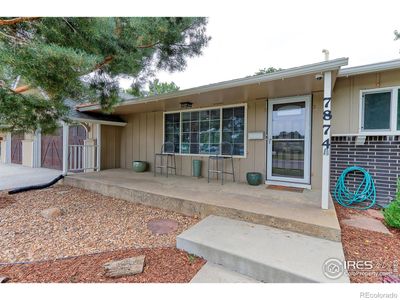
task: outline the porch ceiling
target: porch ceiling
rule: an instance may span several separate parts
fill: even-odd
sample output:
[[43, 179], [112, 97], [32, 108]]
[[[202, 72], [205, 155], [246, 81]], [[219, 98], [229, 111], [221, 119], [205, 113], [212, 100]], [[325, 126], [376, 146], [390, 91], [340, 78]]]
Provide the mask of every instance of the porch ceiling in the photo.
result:
[[[194, 108], [203, 107], [207, 107], [215, 105], [240, 103], [250, 100], [264, 99], [309, 94], [314, 92], [323, 91], [324, 81], [315, 79], [315, 75], [320, 74], [326, 71], [332, 71], [332, 82], [334, 85], [340, 66], [347, 65], [347, 58], [340, 59], [284, 70], [269, 74], [238, 79], [180, 91], [168, 94], [155, 96], [123, 102], [116, 107], [114, 113], [120, 115], [130, 114], [135, 112], [156, 111], [163, 111], [180, 110], [180, 102], [192, 102]], [[95, 105], [79, 108], [80, 111], [98, 111], [99, 107]]]
[[[249, 100], [253, 100], [273, 98], [309, 94], [318, 91], [323, 91], [323, 80], [315, 80], [315, 74], [277, 80], [269, 82], [266, 82], [219, 90], [185, 96], [172, 98], [144, 103], [140, 103], [117, 107], [114, 113], [120, 115], [129, 114], [134, 112], [155, 111], [161, 111], [180, 110], [180, 102], [192, 102], [194, 108], [199, 107], [206, 107], [215, 106], [223, 104], [229, 104], [245, 102]], [[337, 71], [334, 77], [336, 80]]]

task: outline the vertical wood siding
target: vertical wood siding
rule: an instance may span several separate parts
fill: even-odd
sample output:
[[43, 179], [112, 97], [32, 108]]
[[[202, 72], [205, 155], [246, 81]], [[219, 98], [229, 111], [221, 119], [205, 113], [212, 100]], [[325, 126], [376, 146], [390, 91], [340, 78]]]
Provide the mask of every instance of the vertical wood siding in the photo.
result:
[[[149, 112], [145, 113], [138, 113], [129, 115], [125, 118], [128, 124], [121, 129], [120, 166], [124, 168], [131, 168], [132, 160], [144, 160], [148, 162], [150, 167], [150, 171], [153, 171], [154, 159], [154, 154], [160, 152], [163, 139], [163, 112]], [[248, 141], [247, 148], [247, 158], [235, 159], [234, 162], [235, 172], [238, 180], [242, 181], [246, 181], [246, 172], [251, 171], [257, 171], [265, 174], [265, 140], [258, 140], [256, 141]], [[265, 132], [266, 116], [266, 104], [265, 100], [249, 101], [247, 108], [248, 131], [261, 131]], [[197, 159], [202, 160], [202, 175], [207, 177], [207, 165], [208, 161], [207, 157], [197, 156], [186, 156], [176, 155], [177, 173], [181, 175], [188, 176], [192, 176], [192, 160]], [[230, 170], [230, 163], [226, 168]], [[227, 180], [231, 180], [228, 176]]]
[[[163, 112], [154, 112], [136, 113], [125, 116], [127, 126], [120, 128], [121, 127], [102, 126], [103, 148], [105, 148], [102, 156], [103, 168], [131, 168], [133, 160], [143, 160], [148, 162], [150, 167], [150, 171], [153, 171], [154, 165], [154, 154], [160, 152], [163, 139]], [[322, 93], [313, 93], [312, 123], [311, 172], [311, 180], [312, 188], [320, 188], [321, 166], [321, 160], [322, 154], [321, 150], [322, 136]], [[261, 172], [265, 179], [266, 169], [266, 144], [265, 139], [261, 140], [247, 140], [247, 158], [234, 158], [234, 167], [237, 180], [244, 182], [246, 181], [246, 173], [252, 171]], [[247, 132], [259, 131], [266, 132], [266, 100], [254, 100], [247, 103]], [[207, 168], [208, 158], [204, 156], [190, 156], [176, 155], [177, 170], [177, 174], [185, 176], [192, 176], [192, 160], [197, 159], [202, 160], [202, 176], [207, 177]], [[108, 144], [115, 142], [119, 145], [113, 146]], [[231, 165], [227, 164], [226, 168], [230, 171]], [[232, 180], [228, 175], [227, 180]], [[120, 151], [115, 154], [114, 151]]]
[[101, 125], [101, 170], [116, 168], [121, 168], [121, 163], [120, 165], [122, 151], [121, 150], [121, 127], [115, 126]]

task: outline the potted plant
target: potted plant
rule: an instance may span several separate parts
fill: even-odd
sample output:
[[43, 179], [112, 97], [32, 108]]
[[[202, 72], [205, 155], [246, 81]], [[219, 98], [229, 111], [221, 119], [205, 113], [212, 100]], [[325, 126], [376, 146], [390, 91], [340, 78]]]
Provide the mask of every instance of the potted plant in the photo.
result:
[[135, 172], [143, 172], [147, 170], [148, 165], [149, 164], [145, 161], [136, 160], [132, 162], [132, 167]]
[[262, 182], [262, 174], [258, 172], [247, 172], [246, 174], [246, 178], [249, 185], [257, 186], [261, 184]]

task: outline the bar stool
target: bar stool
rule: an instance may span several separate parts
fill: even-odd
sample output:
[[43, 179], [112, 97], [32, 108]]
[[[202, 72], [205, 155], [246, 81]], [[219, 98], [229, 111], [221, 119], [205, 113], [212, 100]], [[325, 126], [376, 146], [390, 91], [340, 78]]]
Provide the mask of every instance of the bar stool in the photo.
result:
[[[167, 142], [162, 145], [160, 153], [155, 153], [154, 158], [154, 176], [156, 176], [157, 170], [157, 169], [161, 169], [160, 170], [161, 175], [163, 175], [163, 169], [167, 170], [166, 171], [166, 177], [168, 177], [169, 171], [170, 169], [174, 170], [174, 174], [176, 175], [176, 159], [174, 149], [174, 144], [171, 142]], [[161, 164], [157, 165], [157, 157], [160, 157], [159, 161], [160, 163]], [[164, 158], [166, 158], [166, 164], [164, 164]]]
[[[223, 142], [221, 145], [221, 153], [227, 153], [229, 154], [219, 155], [212, 155], [208, 157], [208, 184], [210, 181], [210, 173], [216, 173], [217, 175], [217, 181], [218, 179], [218, 175], [221, 174], [221, 185], [223, 185], [224, 181], [224, 174], [232, 175], [233, 179], [233, 182], [235, 182], [234, 164], [233, 159], [233, 146], [232, 144], [227, 142]], [[225, 160], [231, 160], [232, 172], [225, 171]], [[214, 161], [216, 165], [216, 169], [212, 169], [212, 162]], [[219, 168], [219, 162], [221, 162], [221, 171]]]

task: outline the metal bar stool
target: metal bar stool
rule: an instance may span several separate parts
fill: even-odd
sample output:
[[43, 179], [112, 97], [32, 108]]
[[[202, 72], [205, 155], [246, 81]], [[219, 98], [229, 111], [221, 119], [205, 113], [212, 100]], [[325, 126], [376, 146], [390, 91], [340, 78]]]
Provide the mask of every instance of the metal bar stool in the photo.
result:
[[[160, 170], [161, 175], [163, 175], [163, 171], [165, 168], [166, 172], [166, 177], [168, 177], [169, 171], [170, 169], [174, 170], [174, 174], [176, 175], [176, 158], [174, 150], [174, 144], [171, 142], [167, 142], [162, 145], [160, 153], [155, 153], [154, 158], [154, 176], [156, 176], [157, 170], [157, 169], [161, 169]], [[161, 164], [157, 165], [157, 157], [160, 157], [159, 161], [160, 163]], [[166, 164], [164, 164], [164, 158], [166, 158]]]
[[[235, 182], [234, 164], [233, 159], [233, 146], [232, 144], [227, 142], [223, 142], [221, 145], [221, 155], [212, 155], [208, 157], [208, 184], [210, 181], [210, 173], [215, 174], [217, 174], [217, 181], [219, 178], [218, 179], [220, 173], [221, 175], [221, 183], [223, 186], [224, 180], [224, 174], [232, 175], [233, 179], [233, 182]], [[225, 160], [230, 160], [231, 162], [232, 172], [225, 171]], [[214, 161], [216, 165], [216, 169], [212, 169], [212, 162]], [[219, 169], [219, 162], [221, 162], [221, 169]]]

